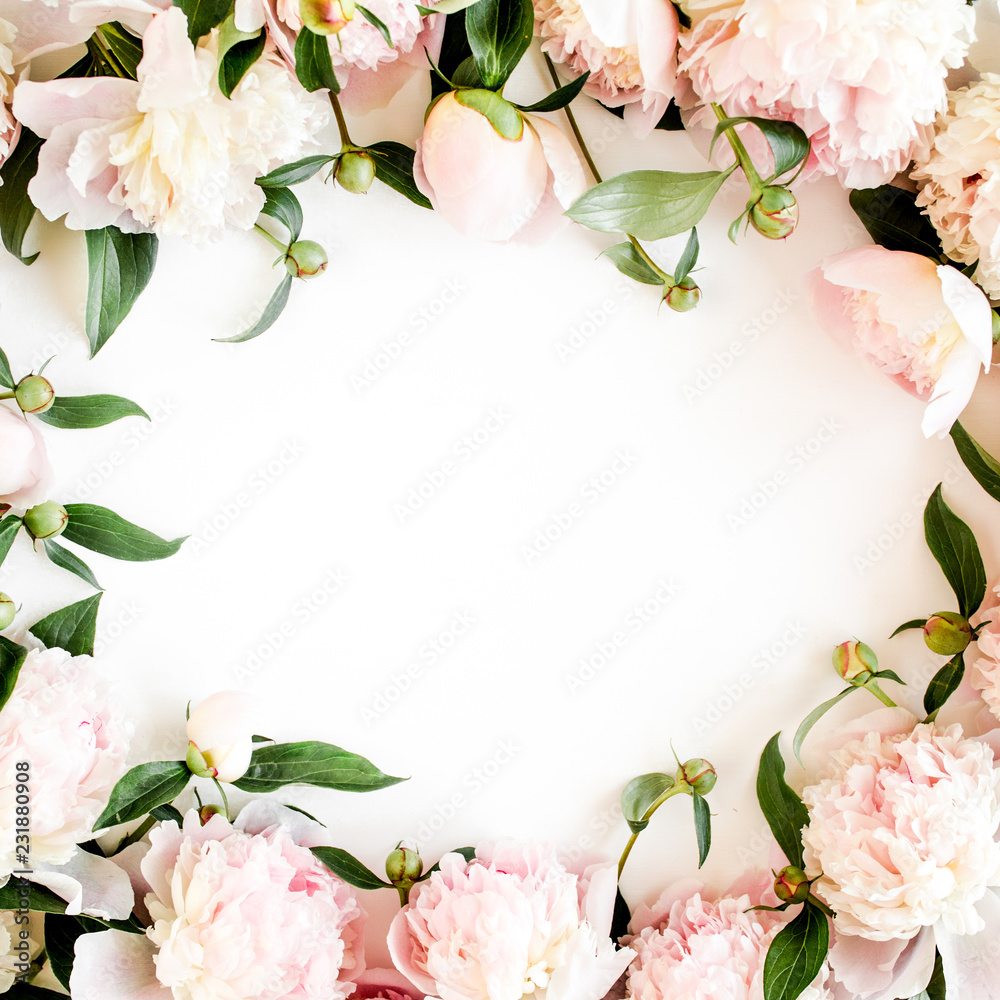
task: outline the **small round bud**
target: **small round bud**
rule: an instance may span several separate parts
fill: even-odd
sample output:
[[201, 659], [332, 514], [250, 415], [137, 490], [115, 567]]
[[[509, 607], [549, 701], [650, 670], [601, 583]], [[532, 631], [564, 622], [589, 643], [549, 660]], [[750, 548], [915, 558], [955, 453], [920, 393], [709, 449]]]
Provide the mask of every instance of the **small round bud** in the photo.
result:
[[220, 815], [223, 811], [220, 806], [213, 804], [200, 806], [198, 814], [201, 825], [204, 826], [216, 815]]
[[690, 279], [686, 279], [681, 283], [667, 287], [662, 300], [674, 311], [682, 313], [692, 310], [699, 304], [701, 297], [701, 291], [698, 285]]
[[760, 198], [750, 211], [750, 222], [759, 233], [769, 239], [783, 239], [792, 234], [798, 222], [799, 210], [795, 197], [787, 188], [779, 186], [768, 186], [764, 190]]
[[16, 613], [16, 608], [14, 602], [6, 593], [0, 592], [0, 630], [6, 629], [13, 623]]
[[699, 794], [703, 796], [711, 792], [717, 782], [717, 775], [713, 766], [706, 760], [702, 758], [693, 758], [684, 763], [682, 770], [683, 780]]
[[304, 279], [315, 276], [325, 271], [328, 263], [328, 257], [323, 247], [314, 241], [306, 240], [301, 240], [294, 243], [289, 247], [285, 262], [286, 269], [291, 276]]
[[68, 514], [65, 508], [54, 502], [48, 501], [28, 509], [23, 518], [24, 527], [33, 539], [39, 539], [54, 538], [62, 534], [69, 520]]
[[935, 653], [946, 656], [952, 656], [964, 651], [972, 640], [970, 623], [960, 614], [953, 612], [939, 612], [928, 618], [923, 627], [925, 645]]
[[390, 852], [386, 861], [385, 868], [388, 879], [394, 884], [403, 883], [413, 883], [421, 876], [423, 869], [423, 863], [418, 853], [412, 849], [400, 847]]
[[35, 414], [42, 413], [51, 408], [55, 399], [55, 392], [49, 381], [40, 375], [29, 375], [22, 379], [17, 385], [14, 390], [16, 402], [23, 412]]
[[186, 763], [188, 768], [195, 776], [205, 778], [212, 778], [216, 777], [217, 771], [199, 750], [193, 742], [189, 742], [186, 757]]
[[305, 28], [318, 35], [332, 35], [340, 31], [352, 20], [354, 13], [354, 0], [300, 0], [299, 11]]
[[806, 874], [802, 869], [789, 865], [777, 873], [773, 888], [775, 895], [783, 902], [804, 903], [809, 896], [811, 884]]
[[835, 647], [833, 653], [833, 664], [837, 672], [844, 680], [857, 686], [863, 685], [878, 668], [878, 659], [873, 650], [865, 644], [856, 640], [850, 640], [842, 643]]
[[1000, 315], [995, 309], [991, 310], [992, 330], [992, 337], [994, 345], [1000, 341]]
[[339, 159], [334, 174], [336, 182], [347, 191], [357, 194], [363, 194], [368, 191], [375, 177], [375, 164], [372, 155], [364, 150], [352, 150], [342, 154]]

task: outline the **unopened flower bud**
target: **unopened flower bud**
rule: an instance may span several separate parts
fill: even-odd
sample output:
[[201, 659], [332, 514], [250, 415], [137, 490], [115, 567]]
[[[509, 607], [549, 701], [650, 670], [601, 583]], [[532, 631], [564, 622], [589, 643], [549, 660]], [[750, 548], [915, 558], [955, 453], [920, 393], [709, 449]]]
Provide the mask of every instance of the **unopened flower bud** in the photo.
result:
[[692, 310], [699, 304], [701, 297], [700, 287], [690, 279], [686, 279], [681, 283], [666, 287], [662, 300], [674, 311], [682, 313]]
[[198, 810], [198, 814], [201, 825], [204, 826], [216, 815], [222, 814], [222, 808], [216, 804], [202, 805]]
[[850, 640], [842, 643], [835, 647], [833, 654], [833, 664], [837, 672], [844, 680], [857, 686], [862, 685], [869, 680], [873, 673], [878, 670], [878, 659], [873, 650], [864, 643], [857, 640]]
[[39, 539], [54, 538], [62, 534], [70, 518], [65, 508], [54, 502], [48, 501], [28, 509], [23, 518], [24, 527], [33, 539]]
[[6, 593], [0, 592], [0, 630], [6, 629], [13, 623], [16, 613], [16, 608], [14, 602]]
[[253, 750], [252, 734], [254, 730], [252, 720], [256, 713], [256, 703], [247, 693], [236, 691], [221, 691], [211, 695], [191, 710], [187, 721], [186, 732], [189, 742], [186, 760], [188, 768], [198, 777], [214, 778], [221, 782], [234, 782], [245, 774], [251, 762]]
[[994, 344], [1000, 342], [1000, 315], [995, 309], [991, 310], [992, 330], [992, 339]]
[[682, 769], [683, 780], [688, 784], [699, 794], [703, 796], [711, 792], [717, 782], [717, 775], [713, 766], [706, 760], [702, 758], [693, 758], [683, 764]]
[[759, 233], [769, 239], [784, 239], [792, 233], [797, 225], [799, 214], [798, 204], [793, 194], [787, 188], [779, 186], [768, 186], [764, 190], [760, 198], [750, 211], [750, 222]]
[[789, 865], [777, 873], [773, 888], [775, 895], [783, 902], [804, 903], [809, 896], [811, 884], [805, 872], [800, 868]]
[[300, 0], [299, 11], [305, 28], [319, 35], [332, 35], [340, 31], [352, 20], [354, 13], [354, 0]]
[[286, 269], [291, 276], [304, 279], [315, 276], [325, 271], [328, 263], [328, 257], [323, 247], [314, 241], [306, 240], [301, 240], [294, 243], [289, 247], [285, 261]]
[[371, 154], [364, 150], [351, 150], [342, 154], [339, 159], [334, 174], [336, 182], [347, 191], [357, 194], [363, 194], [368, 191], [375, 177], [376, 172], [374, 160]]
[[923, 627], [924, 639], [927, 646], [935, 653], [946, 656], [952, 656], [964, 651], [972, 640], [970, 625], [966, 618], [955, 612], [939, 612], [928, 618]]
[[399, 847], [394, 850], [388, 855], [385, 866], [387, 877], [393, 884], [404, 883], [413, 883], [421, 876], [423, 868], [422, 860], [417, 852], [409, 848]]
[[55, 399], [55, 392], [49, 381], [40, 375], [29, 375], [22, 379], [17, 385], [14, 390], [16, 402], [23, 412], [35, 414], [42, 413], [51, 408]]
[[215, 777], [216, 771], [209, 763], [193, 742], [189, 742], [186, 757], [186, 763], [189, 770], [198, 777], [210, 778]]

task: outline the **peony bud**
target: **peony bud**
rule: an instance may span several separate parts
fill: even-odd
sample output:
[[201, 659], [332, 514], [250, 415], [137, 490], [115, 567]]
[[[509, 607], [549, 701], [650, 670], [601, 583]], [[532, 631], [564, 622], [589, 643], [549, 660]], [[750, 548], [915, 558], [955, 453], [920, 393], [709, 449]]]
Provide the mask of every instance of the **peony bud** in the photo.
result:
[[666, 287], [663, 300], [672, 310], [682, 313], [692, 310], [699, 304], [701, 297], [701, 291], [698, 285], [690, 279], [685, 279], [682, 283]]
[[216, 815], [224, 814], [220, 806], [213, 804], [201, 806], [198, 810], [199, 821], [203, 827]]
[[364, 150], [350, 150], [340, 155], [334, 174], [336, 182], [347, 191], [357, 194], [363, 194], [368, 191], [376, 175], [374, 159], [370, 153]]
[[411, 884], [421, 877], [423, 869], [422, 859], [416, 851], [408, 848], [398, 847], [389, 854], [386, 861], [385, 868], [388, 879], [394, 884], [404, 883]]
[[1000, 341], [1000, 314], [994, 309], [991, 310], [992, 334], [992, 340], [995, 345]]
[[800, 868], [789, 865], [776, 874], [773, 889], [776, 896], [783, 902], [804, 903], [809, 896], [811, 884], [805, 872]]
[[0, 630], [6, 629], [13, 623], [16, 613], [16, 608], [14, 602], [7, 594], [0, 592]]
[[865, 644], [856, 640], [850, 640], [837, 645], [833, 652], [833, 664], [837, 672], [844, 680], [857, 686], [861, 686], [868, 681], [873, 673], [878, 670], [878, 659], [873, 650]]
[[48, 380], [39, 375], [29, 375], [22, 379], [17, 385], [14, 391], [16, 402], [23, 412], [35, 414], [42, 413], [51, 408], [55, 399], [55, 392]]
[[315, 276], [325, 271], [328, 263], [328, 257], [323, 247], [314, 241], [306, 240], [301, 240], [294, 243], [289, 247], [284, 264], [289, 274], [294, 277], [305, 279]]
[[717, 775], [713, 766], [703, 758], [693, 758], [684, 763], [682, 770], [683, 780], [699, 794], [703, 796], [711, 792], [717, 782]]
[[799, 210], [795, 197], [787, 188], [779, 186], [768, 186], [764, 190], [760, 198], [750, 211], [750, 222], [757, 231], [768, 239], [784, 239], [793, 232], [798, 222]]
[[32, 507], [28, 509], [23, 518], [24, 527], [33, 539], [54, 538], [62, 534], [69, 520], [68, 513], [64, 507], [52, 501], [48, 501]]
[[249, 766], [253, 749], [251, 716], [254, 702], [248, 694], [235, 691], [222, 691], [209, 696], [193, 709], [187, 722], [188, 749], [186, 759], [187, 766], [196, 776], [213, 778], [222, 782], [234, 782], [244, 774]]
[[332, 35], [340, 31], [352, 20], [354, 13], [354, 0], [300, 0], [299, 11], [305, 28], [318, 35]]
[[923, 627], [925, 644], [935, 653], [946, 656], [953, 656], [964, 651], [972, 640], [970, 623], [961, 615], [954, 612], [939, 612], [928, 618]]

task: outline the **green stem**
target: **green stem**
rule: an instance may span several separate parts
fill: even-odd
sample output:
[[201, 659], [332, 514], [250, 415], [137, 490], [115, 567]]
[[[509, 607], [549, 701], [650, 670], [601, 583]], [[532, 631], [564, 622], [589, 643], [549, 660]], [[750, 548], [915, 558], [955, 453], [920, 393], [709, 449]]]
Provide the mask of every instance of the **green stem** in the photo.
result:
[[864, 684], [865, 689], [867, 690], [882, 702], [886, 707], [894, 708], [899, 707], [881, 688], [877, 681], [873, 679]]
[[[735, 127], [730, 126], [723, 130], [746, 177], [755, 196], [759, 196], [765, 186], [750, 157], [744, 145], [736, 132]], [[713, 102], [712, 107], [719, 121], [724, 121], [728, 116], [719, 104]]]
[[269, 242], [273, 246], [283, 254], [287, 254], [288, 247], [283, 243], [258, 224], [255, 224], [253, 228]]
[[114, 854], [116, 854], [135, 843], [139, 842], [142, 838], [152, 827], [156, 823], [156, 819], [150, 814], [140, 826], [120, 842]]
[[91, 36], [90, 40], [97, 51], [99, 57], [112, 72], [119, 77], [128, 79], [132, 78], [125, 71], [117, 59], [108, 47], [99, 29]]
[[[665, 791], [654, 801], [641, 818], [644, 823], [648, 823], [651, 817], [660, 806], [675, 794], [682, 793], [690, 794], [691, 789], [688, 784], [677, 782]], [[618, 877], [620, 881], [626, 862], [641, 831], [634, 831], [631, 836], [621, 856], [618, 867]]]
[[343, 148], [348, 149], [353, 149], [354, 145], [351, 139], [344, 114], [338, 98], [336, 94], [330, 91], [329, 96], [337, 123]]
[[0, 400], [11, 399], [15, 398], [16, 396], [15, 392], [11, 391], [12, 392], [8, 392], [0, 394]]
[[231, 821], [228, 802], [226, 794], [222, 785], [216, 778], [212, 779], [218, 790], [222, 799], [226, 820]]
[[408, 904], [411, 885], [407, 884], [397, 884], [396, 886], [400, 900], [400, 906], [404, 907]]

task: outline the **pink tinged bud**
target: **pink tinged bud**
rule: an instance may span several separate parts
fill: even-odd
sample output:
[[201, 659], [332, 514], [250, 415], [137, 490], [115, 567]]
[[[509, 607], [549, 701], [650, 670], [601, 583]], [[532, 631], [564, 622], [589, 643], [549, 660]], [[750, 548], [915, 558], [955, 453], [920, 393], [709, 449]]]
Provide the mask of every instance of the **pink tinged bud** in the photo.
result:
[[923, 627], [925, 644], [935, 653], [946, 656], [953, 656], [964, 651], [972, 640], [970, 623], [962, 615], [952, 612], [939, 612], [929, 617]]
[[332, 35], [343, 29], [354, 18], [354, 0], [300, 0], [300, 15], [306, 29], [321, 35]]
[[323, 247], [314, 241], [306, 240], [301, 240], [294, 243], [289, 247], [285, 260], [286, 270], [291, 276], [306, 279], [320, 274], [326, 270], [328, 263], [328, 257]]
[[833, 664], [840, 677], [856, 686], [863, 685], [878, 668], [878, 659], [873, 650], [865, 644], [856, 640], [851, 640], [842, 643], [835, 647], [833, 654]]
[[39, 375], [30, 375], [20, 380], [15, 389], [15, 400], [22, 411], [26, 413], [38, 414], [46, 411], [51, 408], [55, 400], [55, 392], [48, 380]]
[[6, 629], [13, 623], [16, 613], [16, 608], [14, 603], [10, 597], [5, 593], [0, 592], [0, 630]]
[[682, 313], [692, 310], [699, 304], [701, 297], [701, 291], [698, 285], [687, 279], [680, 284], [667, 286], [662, 300], [674, 311]]
[[395, 884], [402, 883], [413, 883], [421, 876], [423, 869], [422, 860], [417, 852], [408, 848], [400, 848], [393, 850], [387, 857], [385, 868], [389, 881]]
[[223, 813], [222, 808], [217, 805], [211, 804], [202, 806], [198, 811], [199, 821], [203, 827], [215, 816]]
[[804, 903], [809, 896], [811, 883], [803, 870], [794, 866], [787, 866], [777, 873], [773, 887], [775, 895], [783, 902]]
[[236, 691], [222, 691], [209, 696], [193, 709], [187, 723], [188, 748], [187, 761], [189, 769], [199, 777], [213, 777], [222, 782], [233, 782], [242, 776], [249, 766], [253, 748], [252, 743], [254, 702], [250, 695]]
[[683, 780], [702, 796], [707, 795], [715, 787], [717, 776], [715, 769], [707, 760], [700, 758], [693, 758], [684, 763], [682, 770]]
[[33, 539], [54, 538], [62, 534], [69, 520], [68, 514], [64, 507], [52, 501], [48, 501], [28, 509], [23, 518], [24, 527]]
[[750, 214], [750, 222], [759, 233], [769, 239], [784, 239], [793, 232], [798, 222], [799, 210], [795, 197], [786, 187], [770, 186], [765, 188], [760, 199], [752, 208]]

